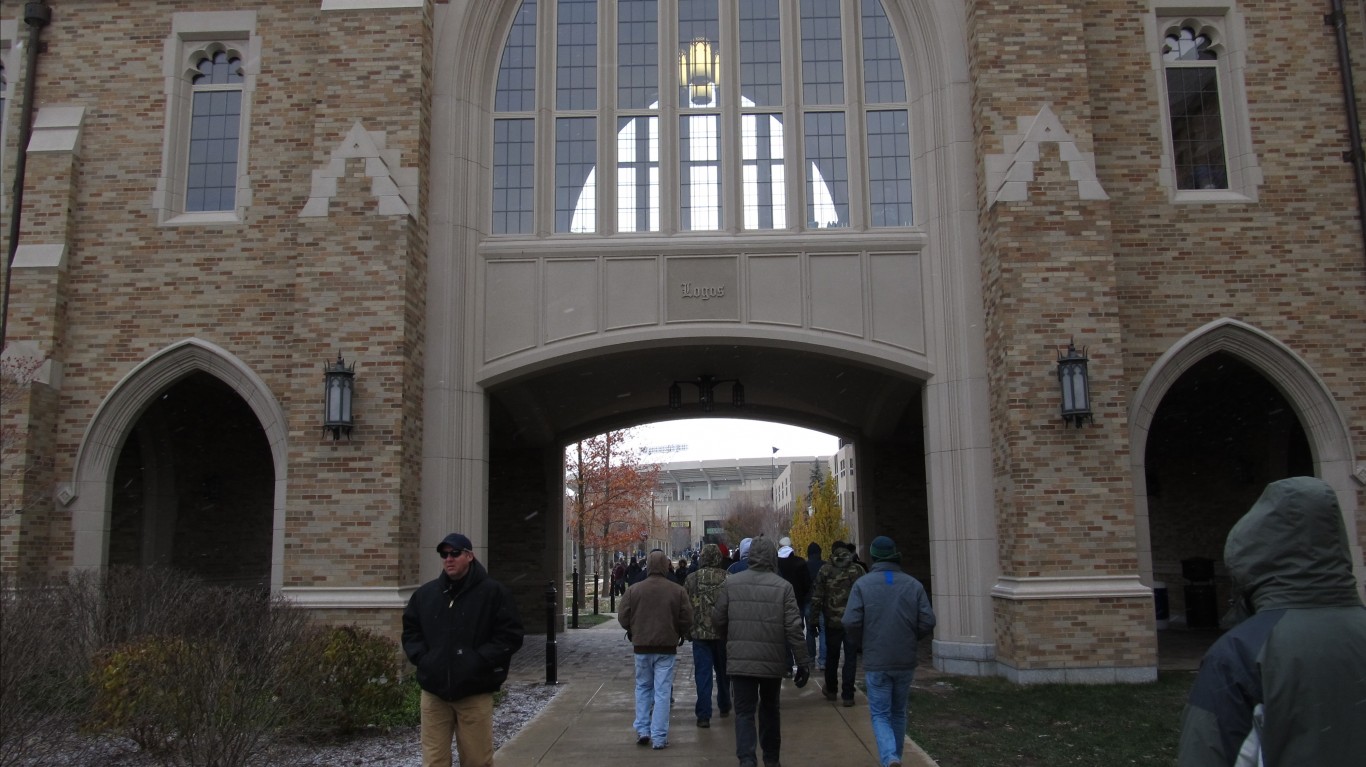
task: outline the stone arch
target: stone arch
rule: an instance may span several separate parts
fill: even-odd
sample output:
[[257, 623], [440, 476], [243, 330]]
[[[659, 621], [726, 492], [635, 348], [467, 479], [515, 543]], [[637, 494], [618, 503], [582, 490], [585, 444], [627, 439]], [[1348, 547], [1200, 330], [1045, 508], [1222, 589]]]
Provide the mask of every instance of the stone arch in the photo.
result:
[[287, 426], [284, 411], [263, 380], [238, 358], [218, 346], [197, 338], [189, 338], [171, 345], [153, 355], [131, 370], [112, 390], [97, 409], [79, 446], [72, 481], [59, 489], [58, 500], [70, 508], [74, 537], [73, 560], [76, 569], [95, 569], [107, 565], [114, 468], [125, 439], [151, 401], [166, 388], [194, 372], [204, 372], [226, 383], [253, 410], [269, 442], [274, 469], [273, 532], [270, 579], [272, 591], [278, 591], [283, 581], [283, 537], [287, 475]]
[[1355, 454], [1343, 414], [1323, 381], [1305, 361], [1273, 336], [1237, 319], [1225, 318], [1213, 321], [1182, 338], [1157, 360], [1136, 391], [1130, 406], [1130, 442], [1131, 476], [1134, 487], [1140, 575], [1145, 584], [1152, 585], [1153, 571], [1145, 450], [1154, 416], [1167, 393], [1177, 379], [1199, 361], [1218, 351], [1233, 355], [1266, 377], [1287, 398], [1308, 437], [1317, 475], [1337, 490], [1359, 583], [1363, 580], [1362, 550], [1358, 542], [1356, 525], [1357, 495], [1352, 482], [1366, 483], [1366, 470], [1353, 470]]

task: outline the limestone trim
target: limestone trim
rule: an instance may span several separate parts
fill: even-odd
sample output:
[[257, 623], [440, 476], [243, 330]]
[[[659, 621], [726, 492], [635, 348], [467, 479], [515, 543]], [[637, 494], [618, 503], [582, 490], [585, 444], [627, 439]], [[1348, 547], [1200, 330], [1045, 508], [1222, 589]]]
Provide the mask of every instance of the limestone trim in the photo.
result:
[[1067, 165], [1070, 178], [1077, 183], [1079, 198], [1083, 200], [1109, 200], [1108, 195], [1102, 187], [1096, 175], [1094, 153], [1080, 151], [1049, 105], [1045, 104], [1036, 115], [1017, 118], [1017, 132], [1002, 138], [1003, 154], [988, 155], [985, 159], [987, 186], [988, 208], [999, 202], [1020, 202], [1028, 199], [1030, 182], [1035, 178], [1035, 164], [1039, 161], [1041, 144], [1057, 143], [1061, 158]]
[[310, 609], [403, 609], [412, 593], [417, 589], [416, 585], [395, 587], [287, 587], [280, 589], [280, 595], [297, 606]]
[[113, 472], [128, 431], [133, 428], [150, 401], [172, 384], [196, 371], [211, 374], [230, 386], [245, 401], [259, 419], [271, 450], [275, 476], [271, 576], [272, 589], [278, 591], [283, 581], [285, 507], [288, 472], [288, 427], [284, 411], [264, 381], [237, 357], [218, 346], [198, 338], [189, 338], [171, 345], [143, 361], [113, 387], [88, 424], [77, 453], [72, 480], [58, 488], [58, 500], [71, 508], [74, 539], [73, 562], [76, 569], [99, 569], [107, 564], [111, 520]]
[[371, 180], [371, 193], [378, 202], [377, 215], [411, 215], [418, 209], [419, 195], [419, 175], [416, 167], [401, 168], [399, 151], [386, 149], [386, 134], [382, 131], [367, 131], [358, 120], [332, 153], [330, 161], [322, 167], [313, 171], [310, 197], [300, 214], [299, 218], [326, 217], [329, 211], [329, 201], [338, 193], [338, 180], [345, 177], [347, 160], [363, 159], [366, 174]]
[[1357, 488], [1366, 474], [1355, 462], [1356, 453], [1346, 419], [1327, 386], [1310, 365], [1274, 336], [1236, 319], [1225, 318], [1208, 323], [1178, 341], [1156, 361], [1136, 391], [1129, 408], [1131, 476], [1135, 491], [1135, 507], [1140, 573], [1145, 583], [1152, 584], [1152, 556], [1147, 497], [1145, 448], [1154, 416], [1168, 390], [1182, 374], [1208, 355], [1221, 351], [1234, 355], [1268, 378], [1289, 402], [1306, 433], [1318, 477], [1334, 486], [1340, 505], [1359, 585], [1366, 584], [1366, 569], [1357, 531]]
[[410, 8], [422, 8], [425, 0], [322, 0], [320, 10], [324, 12], [331, 11], [370, 10], [384, 10]]
[[1000, 576], [990, 591], [993, 597], [1014, 601], [1072, 599], [1091, 599], [1105, 597], [1136, 598], [1152, 599], [1152, 588], [1142, 584], [1137, 575], [1122, 576], [1042, 576], [1028, 577]]
[[40, 108], [34, 119], [29, 144], [26, 150], [30, 153], [68, 153], [75, 152], [79, 144], [85, 108], [78, 106], [46, 106]]

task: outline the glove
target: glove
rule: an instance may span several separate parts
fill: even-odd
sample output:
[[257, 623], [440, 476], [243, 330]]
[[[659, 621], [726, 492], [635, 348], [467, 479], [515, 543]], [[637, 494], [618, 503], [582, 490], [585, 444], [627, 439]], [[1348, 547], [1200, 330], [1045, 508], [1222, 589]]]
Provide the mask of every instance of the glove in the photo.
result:
[[798, 667], [794, 675], [793, 680], [797, 688], [803, 688], [809, 679], [809, 667], [805, 665]]

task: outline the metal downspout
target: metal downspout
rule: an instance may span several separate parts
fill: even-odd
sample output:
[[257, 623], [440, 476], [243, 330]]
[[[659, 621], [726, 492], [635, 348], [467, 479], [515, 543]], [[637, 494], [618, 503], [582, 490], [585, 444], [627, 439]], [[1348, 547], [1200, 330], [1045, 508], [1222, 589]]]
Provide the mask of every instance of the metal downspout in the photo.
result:
[[19, 131], [9, 226], [8, 250], [5, 265], [3, 299], [0, 303], [0, 352], [4, 349], [7, 337], [8, 317], [13, 264], [16, 256], [21, 229], [21, 218], [26, 167], [27, 147], [31, 137], [36, 87], [36, 79], [41, 30], [49, 24], [51, 19], [51, 9], [41, 0], [25, 3], [24, 20], [30, 29], [26, 50], [25, 81], [23, 95], [24, 99], [19, 118]]
[[1345, 12], [1341, 0], [1331, 0], [1332, 13], [1325, 17], [1325, 22], [1335, 27], [1350, 141], [1349, 150], [1344, 153], [1344, 160], [1351, 160], [1354, 169], [1360, 222], [1363, 230], [1363, 249], [1366, 254], [1366, 159], [1363, 155], [1361, 131], [1347, 36]]

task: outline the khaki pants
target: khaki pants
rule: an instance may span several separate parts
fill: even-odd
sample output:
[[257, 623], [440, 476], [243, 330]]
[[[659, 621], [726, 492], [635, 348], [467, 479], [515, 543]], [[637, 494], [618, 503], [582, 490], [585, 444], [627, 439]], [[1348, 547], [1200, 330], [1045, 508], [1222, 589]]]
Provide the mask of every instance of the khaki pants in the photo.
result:
[[424, 690], [421, 694], [421, 739], [423, 767], [452, 767], [452, 736], [456, 740], [461, 767], [493, 767], [493, 697], [491, 693], [474, 695], [454, 702], [446, 701]]

